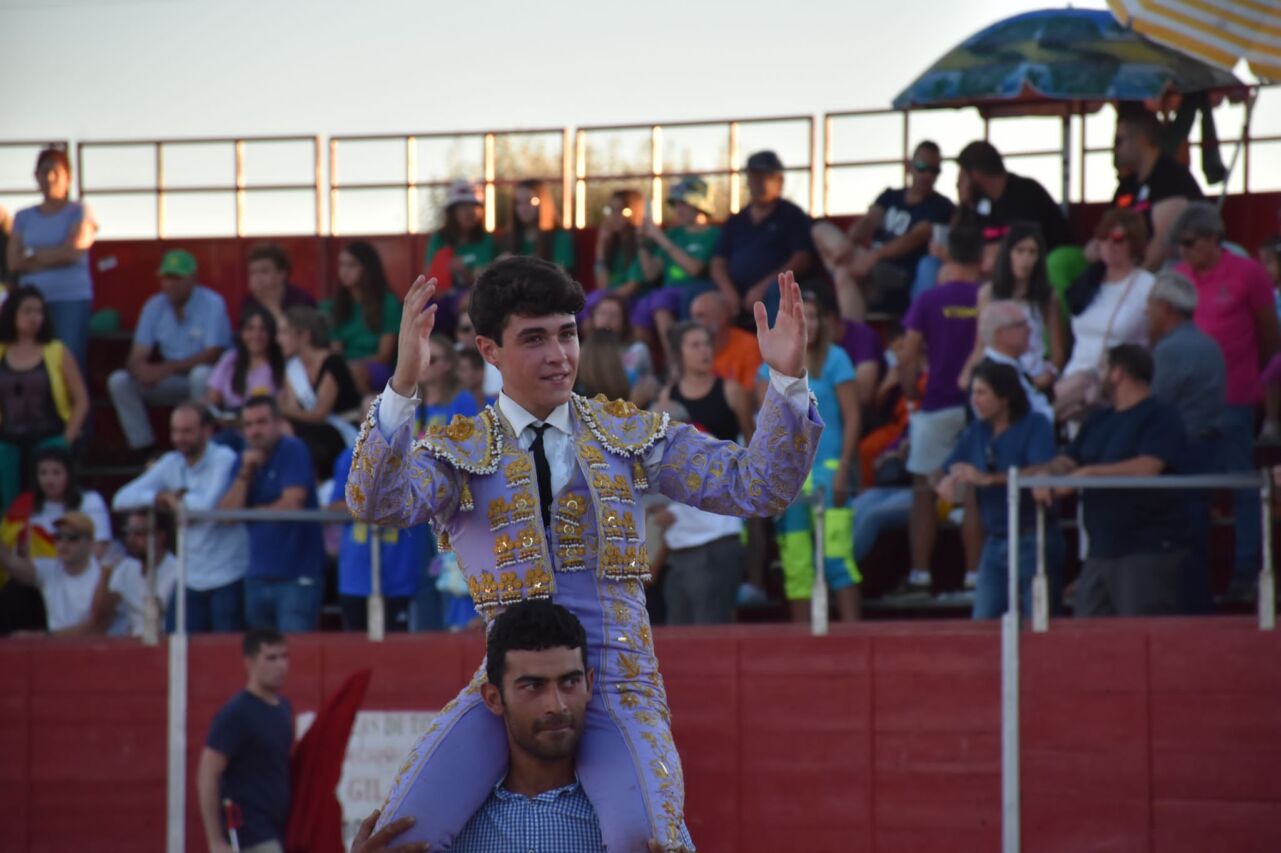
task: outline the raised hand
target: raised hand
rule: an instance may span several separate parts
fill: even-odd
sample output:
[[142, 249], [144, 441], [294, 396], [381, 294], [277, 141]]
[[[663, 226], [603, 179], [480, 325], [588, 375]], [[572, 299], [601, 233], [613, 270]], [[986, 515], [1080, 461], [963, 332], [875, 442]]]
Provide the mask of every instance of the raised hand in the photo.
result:
[[404, 396], [413, 396], [419, 383], [425, 380], [430, 361], [429, 339], [433, 331], [437, 312], [437, 305], [429, 304], [436, 291], [436, 280], [420, 275], [414, 282], [406, 295], [398, 339], [398, 354], [396, 368], [391, 380], [391, 389]]
[[767, 312], [762, 302], [757, 301], [754, 306], [754, 315], [757, 327], [758, 343], [763, 360], [771, 368], [784, 376], [799, 377], [804, 371], [807, 337], [806, 323], [800, 289], [791, 270], [778, 276], [780, 303], [774, 326], [769, 328]]

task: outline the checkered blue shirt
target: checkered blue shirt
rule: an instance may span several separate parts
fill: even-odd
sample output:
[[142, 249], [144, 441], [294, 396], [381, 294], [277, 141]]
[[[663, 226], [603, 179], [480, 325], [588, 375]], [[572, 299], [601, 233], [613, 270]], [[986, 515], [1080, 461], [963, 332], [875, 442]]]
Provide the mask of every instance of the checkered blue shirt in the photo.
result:
[[469, 820], [450, 847], [452, 853], [598, 853], [605, 849], [596, 811], [576, 778], [572, 784], [531, 797], [511, 793], [499, 783], [476, 813]]

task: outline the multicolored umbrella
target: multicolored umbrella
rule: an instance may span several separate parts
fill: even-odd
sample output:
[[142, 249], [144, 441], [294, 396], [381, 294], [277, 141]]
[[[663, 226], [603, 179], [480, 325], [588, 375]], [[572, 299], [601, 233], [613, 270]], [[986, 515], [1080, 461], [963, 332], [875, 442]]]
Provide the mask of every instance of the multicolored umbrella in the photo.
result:
[[1275, 0], [1108, 0], [1108, 5], [1118, 20], [1149, 38], [1218, 67], [1230, 70], [1243, 58], [1247, 61], [1254, 75], [1281, 81], [1281, 4]]
[[1094, 112], [1105, 103], [1120, 101], [1160, 102], [1169, 95], [1207, 92], [1239, 99], [1245, 96], [1246, 86], [1231, 73], [1151, 41], [1120, 24], [1107, 10], [1059, 9], [1030, 12], [999, 21], [961, 43], [935, 63], [893, 101], [896, 109], [976, 106], [987, 115]]

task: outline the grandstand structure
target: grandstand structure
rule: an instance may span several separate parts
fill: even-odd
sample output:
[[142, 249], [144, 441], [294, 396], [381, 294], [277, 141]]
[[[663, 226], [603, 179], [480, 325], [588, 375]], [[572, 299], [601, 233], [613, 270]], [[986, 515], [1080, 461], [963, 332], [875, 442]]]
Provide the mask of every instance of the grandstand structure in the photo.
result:
[[[884, 622], [834, 627], [823, 637], [783, 624], [655, 631], [686, 776], [689, 825], [701, 851], [1009, 850], [1266, 851], [1281, 849], [1281, 666], [1281, 637], [1252, 614], [1199, 619], [1056, 621], [1044, 632], [962, 621]], [[420, 268], [443, 188], [460, 174], [483, 182], [488, 230], [504, 227], [506, 193], [520, 179], [543, 178], [554, 184], [562, 222], [574, 229], [581, 282], [594, 287], [590, 258], [601, 199], [624, 185], [661, 200], [668, 181], [690, 173], [706, 177], [722, 214], [736, 211], [744, 199], [742, 163], [751, 150], [773, 148], [788, 166], [786, 194], [817, 217], [857, 215], [882, 186], [900, 184], [911, 147], [922, 138], [937, 138], [949, 154], [968, 138], [991, 138], [1014, 168], [1062, 189], [1077, 233], [1089, 233], [1112, 189], [1110, 115], [994, 120], [971, 114], [872, 110], [715, 121], [458, 133], [62, 141], [72, 152], [79, 198], [95, 207], [104, 229], [91, 254], [96, 308], [113, 307], [127, 330], [154, 289], [156, 262], [167, 248], [184, 247], [200, 261], [200, 279], [237, 305], [246, 291], [245, 258], [252, 245], [268, 237], [290, 252], [296, 283], [328, 296], [341, 244], [357, 235], [374, 243], [401, 294]], [[193, 773], [204, 733], [218, 705], [240, 685], [239, 658], [232, 639], [209, 636], [144, 645], [120, 639], [0, 642], [0, 703], [9, 725], [0, 730], [0, 851], [203, 851]], [[289, 638], [293, 665], [287, 692], [298, 710], [313, 709], [351, 673], [371, 667], [375, 675], [365, 708], [392, 712], [437, 710], [464, 684], [483, 650], [477, 635], [365, 636], [323, 633]], [[1263, 86], [1249, 105], [1222, 109], [1254, 112], [1253, 132], [1224, 135], [1224, 153], [1241, 144], [1222, 210], [1234, 239], [1251, 248], [1275, 230], [1281, 202], [1281, 86]], [[93, 339], [88, 379], [94, 404], [90, 475], [108, 489], [135, 472], [115, 461], [120, 435], [105, 392], [107, 374], [123, 360], [129, 342], [124, 334]], [[24, 165], [0, 171], [0, 203], [15, 209], [35, 200], [23, 177], [44, 141], [0, 142], [0, 162]], [[1008, 126], [1040, 128], [1041, 141], [1019, 148]]]

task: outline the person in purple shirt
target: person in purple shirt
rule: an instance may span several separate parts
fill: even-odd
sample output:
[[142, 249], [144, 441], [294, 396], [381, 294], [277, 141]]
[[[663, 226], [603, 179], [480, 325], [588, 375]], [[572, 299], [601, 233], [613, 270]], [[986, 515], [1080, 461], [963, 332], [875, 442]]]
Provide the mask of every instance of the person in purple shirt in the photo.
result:
[[[973, 348], [977, 324], [977, 296], [984, 245], [983, 234], [976, 226], [964, 222], [951, 227], [947, 247], [950, 276], [940, 284], [916, 297], [904, 319], [905, 337], [899, 363], [900, 383], [912, 411], [910, 422], [910, 449], [906, 468], [913, 476], [914, 489], [910, 531], [912, 567], [908, 579], [909, 587], [928, 588], [931, 582], [929, 569], [937, 531], [936, 501], [928, 477], [942, 466], [966, 424], [966, 394], [958, 385], [959, 374]], [[916, 400], [917, 378], [923, 366], [928, 374], [923, 395]]]
[[841, 320], [834, 317], [837, 328], [834, 337], [836, 343], [845, 351], [856, 370], [855, 385], [860, 407], [866, 411], [874, 403], [876, 391], [885, 372], [886, 364], [885, 353], [880, 334], [868, 324], [852, 319]]
[[289, 282], [292, 266], [289, 256], [283, 248], [273, 243], [262, 243], [250, 250], [247, 260], [248, 291], [239, 307], [241, 316], [252, 309], [261, 308], [270, 311], [278, 326], [282, 324], [285, 310], [296, 305], [315, 307], [317, 303], [314, 296], [302, 288]]

